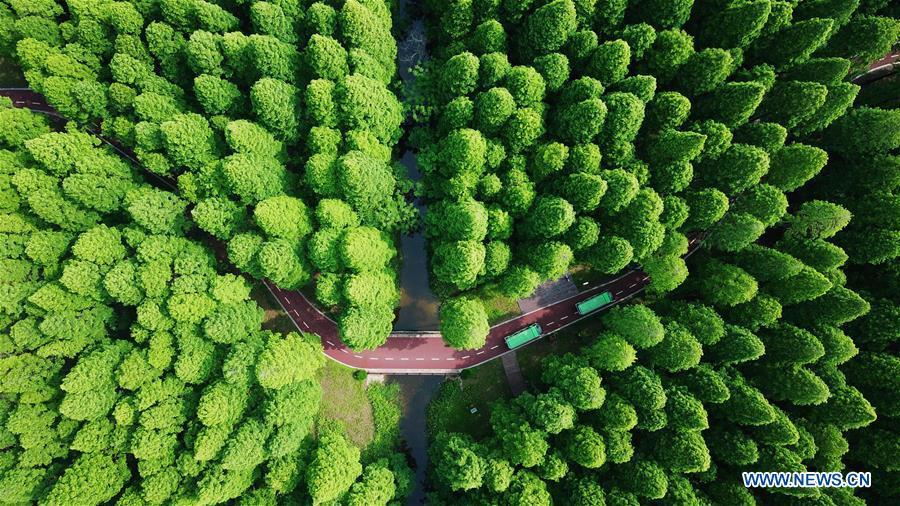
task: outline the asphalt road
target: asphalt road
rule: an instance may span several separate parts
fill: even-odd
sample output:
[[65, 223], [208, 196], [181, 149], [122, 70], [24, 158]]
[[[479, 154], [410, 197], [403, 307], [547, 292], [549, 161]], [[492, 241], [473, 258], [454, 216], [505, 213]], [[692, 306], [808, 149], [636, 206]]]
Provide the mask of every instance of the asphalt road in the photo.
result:
[[[355, 352], [346, 347], [340, 340], [336, 323], [322, 313], [300, 291], [285, 291], [266, 281], [267, 286], [299, 329], [316, 333], [321, 336], [326, 355], [346, 365], [375, 372], [443, 373], [455, 371], [475, 366], [498, 357], [509, 351], [504, 341], [505, 337], [534, 323], [539, 323], [543, 331], [543, 337], [631, 298], [645, 289], [650, 281], [649, 276], [641, 270], [631, 270], [615, 278], [589, 286], [576, 295], [495, 325], [491, 329], [487, 337], [485, 346], [479, 349], [460, 351], [447, 346], [437, 333], [426, 337], [412, 337], [401, 334], [391, 335], [384, 345], [374, 350]], [[575, 304], [605, 291], [611, 292], [614, 298], [613, 303], [585, 316], [578, 315]], [[691, 236], [688, 255], [694, 252], [700, 245], [701, 236]]]
[[[264, 279], [264, 283], [297, 327], [301, 330], [318, 334], [328, 357], [348, 366], [383, 373], [438, 374], [454, 372], [481, 364], [509, 352], [503, 338], [534, 323], [539, 323], [543, 331], [543, 337], [631, 298], [644, 290], [650, 281], [648, 275], [640, 270], [631, 270], [617, 277], [588, 286], [576, 295], [524, 314], [491, 327], [485, 346], [479, 349], [462, 351], [451, 348], [445, 344], [438, 333], [428, 333], [414, 337], [406, 333], [397, 333], [390, 336], [384, 345], [374, 350], [355, 352], [346, 347], [340, 339], [337, 324], [322, 312], [299, 291], [285, 291]], [[39, 94], [29, 89], [0, 89], [0, 96], [10, 97], [15, 107], [25, 108], [56, 117], [61, 117]], [[575, 304], [605, 291], [611, 292], [614, 298], [612, 303], [586, 316], [579, 315]], [[94, 131], [105, 143], [136, 165], [141, 166], [132, 153], [115, 142], [104, 138]], [[701, 238], [699, 234], [690, 237], [688, 256], [700, 246]], [[173, 180], [150, 173], [170, 188], [177, 189]]]

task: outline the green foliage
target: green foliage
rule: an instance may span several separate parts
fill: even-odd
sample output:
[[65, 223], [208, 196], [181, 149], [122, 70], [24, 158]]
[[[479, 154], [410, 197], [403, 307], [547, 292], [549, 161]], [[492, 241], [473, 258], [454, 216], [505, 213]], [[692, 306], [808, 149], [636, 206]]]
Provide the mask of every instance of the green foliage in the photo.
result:
[[828, 88], [821, 84], [813, 82], [789, 81], [781, 81], [776, 83], [766, 96], [756, 112], [759, 116], [769, 121], [775, 121], [790, 130], [815, 115], [817, 110], [825, 103], [828, 92]]
[[846, 58], [857, 58], [861, 61], [870, 61], [878, 58], [889, 52], [891, 46], [900, 36], [900, 25], [896, 19], [882, 16], [873, 16], [859, 14], [852, 16], [829, 40], [823, 51], [828, 55]]
[[585, 71], [587, 75], [596, 79], [606, 87], [617, 82], [624, 78], [627, 74], [628, 70], [628, 65], [631, 59], [631, 53], [629, 45], [624, 40], [616, 40], [599, 45], [594, 49], [587, 63]]
[[736, 127], [746, 122], [753, 114], [762, 101], [766, 91], [765, 85], [751, 81], [749, 82], [728, 82], [716, 88], [711, 92], [698, 100], [696, 106], [699, 116], [705, 119], [711, 119], [723, 123], [732, 128]]
[[483, 346], [489, 330], [487, 315], [481, 302], [475, 299], [463, 298], [454, 298], [443, 303], [440, 310], [442, 335], [449, 345], [458, 349], [477, 349]]
[[833, 29], [834, 21], [829, 18], [814, 18], [793, 23], [783, 29], [760, 38], [755, 43], [752, 52], [757, 59], [770, 64], [779, 69], [790, 67], [791, 65], [801, 63], [808, 59], [812, 53], [824, 45]]
[[[833, 123], [824, 132], [824, 144], [830, 150], [846, 156], [851, 155], [890, 151], [900, 145], [900, 136], [896, 127], [900, 119], [900, 114], [895, 110], [878, 109], [863, 107], [853, 109]], [[866, 129], [864, 134], [861, 128]]]
[[[283, 502], [308, 494], [314, 503], [382, 504], [402, 501], [409, 475], [396, 461], [359, 453], [325, 422], [310, 436], [321, 394], [312, 379], [322, 360], [316, 338], [260, 332], [261, 315], [242, 280], [218, 274], [213, 254], [185, 238], [193, 222], [222, 241], [236, 269], [293, 290], [316, 280], [316, 297], [334, 313], [340, 338], [354, 350], [379, 346], [390, 332], [397, 302], [397, 237], [417, 227], [411, 191], [427, 204], [425, 229], [447, 342], [477, 349], [489, 331], [482, 297], [490, 293], [527, 297], [545, 280], [562, 276], [573, 264], [614, 276], [638, 261], [657, 311], [622, 308], [604, 314], [604, 329], [582, 354], [548, 358], [531, 394], [491, 408], [491, 438], [479, 442], [459, 435], [435, 437], [433, 502], [676, 504], [816, 501], [826, 503], [890, 502], [890, 488], [783, 498], [782, 490], [750, 491], [721, 478], [744, 469], [806, 470], [874, 469], [878, 482], [891, 479], [895, 417], [894, 303], [900, 245], [895, 214], [897, 115], [873, 87], [853, 109], [860, 87], [845, 80], [891, 49], [898, 36], [897, 9], [883, 1], [681, 1], [425, 2], [421, 10], [432, 57], [397, 86], [398, 51], [390, 4], [378, 2], [236, 4], [167, 0], [155, 4], [114, 2], [67, 5], [11, 0], [0, 11], [0, 52], [19, 61], [29, 85], [74, 124], [97, 128], [151, 172], [176, 180], [180, 196], [145, 185], [130, 168], [83, 133], [48, 134], [48, 125], [30, 114], [0, 106], [0, 372], [1, 496], [14, 503], [161, 503]], [[410, 138], [423, 178], [414, 186], [394, 157], [407, 110], [420, 127]], [[706, 251], [684, 259], [699, 239]], [[408, 108], [394, 94], [403, 88]]]
[[651, 347], [661, 342], [664, 336], [664, 329], [657, 316], [647, 306], [635, 305], [630, 305], [613, 308], [603, 318], [603, 323], [615, 334], [620, 335], [637, 348], [642, 349]]
[[322, 364], [323, 359], [319, 351], [319, 344], [313, 340], [313, 336], [290, 333], [282, 339], [271, 339], [260, 356], [256, 369], [256, 375], [257, 379], [263, 387], [276, 389], [311, 378], [314, 373]]
[[732, 306], [749, 301], [757, 292], [758, 286], [756, 280], [745, 271], [736, 266], [713, 259], [709, 259], [697, 267], [696, 271], [697, 275], [692, 284], [705, 301], [706, 300], [718, 306]]
[[[5, 450], [19, 462], [2, 480], [3, 495], [31, 502], [97, 504], [138, 491], [146, 500], [162, 502], [168, 499], [212, 503], [227, 501], [265, 480], [254, 472], [298, 451], [318, 410], [322, 391], [312, 380], [323, 361], [318, 337], [290, 334], [285, 337], [260, 330], [262, 310], [248, 300], [250, 290], [241, 277], [217, 274], [212, 251], [184, 237], [190, 223], [184, 213], [188, 204], [172, 194], [143, 184], [131, 169], [94, 145], [91, 137], [73, 132], [38, 138], [29, 147], [44, 164], [40, 169], [19, 167], [31, 177], [20, 181], [23, 189], [39, 180], [63, 186], [68, 173], [96, 174], [130, 183], [124, 196], [99, 209], [95, 219], [107, 221], [64, 232], [53, 222], [39, 222], [25, 199], [14, 219], [5, 221], [5, 231], [23, 236], [18, 257], [45, 267], [22, 276], [6, 252], [4, 271], [29, 291], [4, 303], [2, 324], [15, 339], [5, 340], [0, 391], [10, 400], [3, 403]], [[243, 250], [266, 248], [249, 234], [244, 245], [234, 243], [234, 258], [249, 259]], [[251, 397], [262, 407], [251, 414], [246, 410]], [[34, 309], [30, 315], [18, 307], [27, 298]], [[197, 214], [215, 216], [217, 202]], [[178, 485], [189, 478], [197, 485], [185, 490]], [[22, 484], [10, 490], [10, 477]], [[62, 200], [81, 210], [77, 200]]]
[[539, 8], [529, 15], [523, 26], [523, 44], [534, 54], [546, 54], [560, 49], [576, 28], [576, 8], [571, 0], [555, 0]]
[[723, 5], [724, 9], [718, 9], [704, 24], [699, 33], [700, 40], [705, 44], [713, 47], [732, 48], [744, 48], [759, 36], [765, 27], [773, 7], [771, 2], [761, 1], [752, 1], [728, 5]]
[[340, 433], [328, 432], [319, 436], [317, 445], [306, 473], [308, 491], [313, 500], [318, 503], [332, 501], [340, 498], [349, 491], [354, 482], [362, 472], [362, 467], [359, 462], [359, 450], [351, 445]]
[[[757, 184], [768, 171], [770, 162], [768, 154], [763, 150], [754, 146], [739, 144], [733, 144], [723, 154], [714, 159], [705, 159], [697, 165], [697, 174], [699, 178], [729, 195], [735, 195]], [[723, 167], [730, 167], [727, 172], [718, 169]]]
[[687, 328], [680, 324], [673, 322], [667, 325], [665, 329], [665, 336], [661, 342], [647, 350], [647, 360], [656, 367], [671, 372], [689, 369], [694, 367], [699, 363], [702, 352], [702, 348], [700, 344]]

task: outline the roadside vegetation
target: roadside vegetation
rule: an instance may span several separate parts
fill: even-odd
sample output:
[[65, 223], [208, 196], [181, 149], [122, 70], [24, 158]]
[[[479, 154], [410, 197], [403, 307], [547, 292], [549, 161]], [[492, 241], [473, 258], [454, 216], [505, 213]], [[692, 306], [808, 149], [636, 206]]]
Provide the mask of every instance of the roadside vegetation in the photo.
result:
[[[430, 437], [444, 431], [462, 432], [477, 437], [487, 436], [489, 429], [490, 404], [499, 399], [507, 399], [511, 396], [502, 365], [498, 359], [473, 368], [465, 370], [461, 374], [450, 377], [444, 381], [429, 403], [426, 412], [426, 426]], [[476, 411], [472, 412], [473, 407]]]

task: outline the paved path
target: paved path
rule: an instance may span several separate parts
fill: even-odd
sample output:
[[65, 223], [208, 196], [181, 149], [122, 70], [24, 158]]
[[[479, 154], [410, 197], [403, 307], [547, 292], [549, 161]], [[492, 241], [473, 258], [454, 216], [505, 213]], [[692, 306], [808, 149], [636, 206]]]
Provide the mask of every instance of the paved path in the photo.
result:
[[[484, 347], [476, 350], [456, 350], [446, 345], [438, 333], [428, 334], [434, 337], [409, 337], [403, 334], [392, 334], [382, 346], [374, 350], [355, 352], [347, 348], [340, 340], [336, 323], [321, 312], [300, 291], [284, 291], [265, 280], [267, 286], [299, 329], [320, 334], [327, 355], [346, 365], [375, 372], [399, 372], [411, 370], [421, 374], [427, 373], [442, 374], [478, 365], [510, 351], [505, 345], [504, 337], [533, 323], [539, 323], [546, 336], [594, 314], [580, 316], [575, 308], [577, 303], [605, 291], [611, 292], [615, 300], [605, 309], [629, 299], [644, 290], [649, 283], [649, 276], [641, 270], [631, 270], [615, 278], [586, 287], [577, 295], [495, 325], [490, 330]], [[690, 255], [700, 246], [700, 235], [690, 237]]]
[[520, 368], [516, 353], [514, 350], [513, 352], [502, 355], [501, 360], [510, 390], [513, 397], [516, 397], [526, 390], [526, 385], [525, 380]]
[[556, 302], [569, 298], [578, 294], [578, 287], [573, 283], [568, 274], [558, 279], [548, 281], [539, 285], [535, 291], [530, 297], [518, 300], [518, 305], [521, 311], [525, 313], [536, 310]]
[[886, 56], [870, 64], [865, 72], [855, 76], [851, 80], [852, 83], [862, 86], [869, 84], [878, 80], [894, 74], [900, 71], [900, 51], [886, 55]]
[[[649, 276], [641, 270], [630, 270], [615, 278], [581, 287], [582, 291], [572, 296], [492, 326], [484, 346], [480, 349], [460, 351], [447, 346], [437, 333], [427, 333], [428, 337], [412, 337], [407, 333], [393, 333], [382, 346], [374, 350], [355, 352], [346, 347], [339, 337], [337, 324], [322, 312], [299, 291], [284, 291], [267, 280], [262, 281], [286, 312], [298, 329], [320, 335], [326, 356], [343, 364], [375, 373], [444, 374], [475, 366], [510, 352], [505, 344], [504, 337], [534, 323], [539, 323], [546, 336], [594, 314], [580, 316], [575, 307], [577, 303], [605, 291], [610, 291], [614, 298], [603, 310], [627, 300], [644, 290], [649, 283]], [[29, 89], [0, 89], [0, 96], [11, 97], [14, 106], [29, 109], [56, 117], [61, 117], [39, 94]], [[94, 131], [105, 143], [140, 168], [139, 163], [131, 152], [117, 143], [104, 138]], [[702, 236], [698, 234], [689, 237], [689, 255], [699, 248]], [[149, 173], [165, 185], [177, 192], [174, 180]]]

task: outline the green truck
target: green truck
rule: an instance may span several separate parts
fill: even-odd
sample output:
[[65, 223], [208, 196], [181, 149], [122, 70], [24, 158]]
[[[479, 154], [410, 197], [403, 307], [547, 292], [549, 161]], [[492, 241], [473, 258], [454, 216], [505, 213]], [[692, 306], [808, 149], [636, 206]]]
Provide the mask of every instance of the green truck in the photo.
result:
[[600, 308], [612, 302], [613, 301], [613, 297], [611, 293], [607, 291], [589, 298], [576, 304], [576, 307], [579, 314], [583, 316]]
[[535, 323], [504, 338], [508, 348], [513, 349], [521, 346], [536, 339], [541, 336], [542, 330], [539, 324]]

